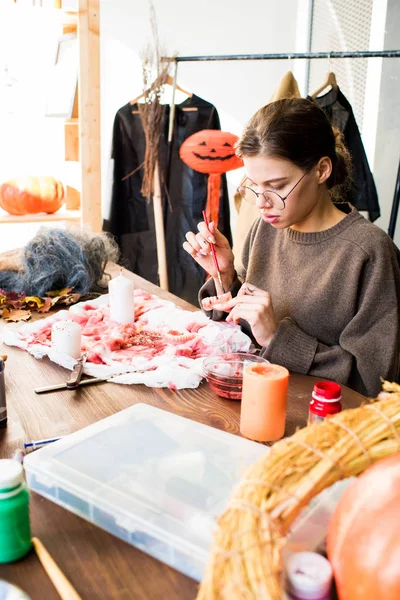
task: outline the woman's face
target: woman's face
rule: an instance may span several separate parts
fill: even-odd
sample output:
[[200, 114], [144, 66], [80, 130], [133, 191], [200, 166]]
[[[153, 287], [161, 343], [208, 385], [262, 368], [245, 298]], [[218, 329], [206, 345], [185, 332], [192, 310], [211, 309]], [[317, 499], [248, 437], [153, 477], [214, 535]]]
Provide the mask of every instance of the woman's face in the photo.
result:
[[[246, 184], [259, 194], [268, 190], [275, 193], [269, 195], [267, 193], [258, 196], [257, 205], [264, 221], [280, 229], [303, 223], [313, 212], [317, 206], [321, 193], [321, 186], [318, 166], [314, 167], [307, 173], [288, 160], [272, 156], [259, 155], [243, 158], [247, 176], [249, 180]], [[279, 198], [276, 194], [285, 199], [283, 204]], [[271, 204], [265, 197], [266, 195], [271, 199]]]

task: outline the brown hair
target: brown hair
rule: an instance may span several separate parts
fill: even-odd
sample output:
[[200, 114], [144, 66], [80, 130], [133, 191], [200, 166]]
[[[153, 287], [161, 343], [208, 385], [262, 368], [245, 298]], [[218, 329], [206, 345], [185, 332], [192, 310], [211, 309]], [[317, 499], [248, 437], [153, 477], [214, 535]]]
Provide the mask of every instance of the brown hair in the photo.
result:
[[236, 153], [240, 158], [262, 154], [280, 157], [290, 161], [303, 170], [307, 171], [317, 164], [323, 156], [329, 157], [332, 163], [332, 172], [326, 183], [336, 197], [339, 189], [332, 190], [340, 185], [340, 192], [349, 185], [351, 173], [351, 159], [350, 154], [343, 142], [343, 136], [338, 130], [332, 127], [328, 118], [324, 112], [316, 103], [306, 99], [289, 98], [272, 102], [258, 110], [248, 123], [236, 145]]

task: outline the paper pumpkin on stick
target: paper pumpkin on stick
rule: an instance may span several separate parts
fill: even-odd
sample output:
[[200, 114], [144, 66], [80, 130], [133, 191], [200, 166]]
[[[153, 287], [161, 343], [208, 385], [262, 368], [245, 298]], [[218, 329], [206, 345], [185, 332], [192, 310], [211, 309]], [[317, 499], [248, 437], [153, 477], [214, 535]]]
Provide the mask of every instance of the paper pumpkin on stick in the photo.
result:
[[209, 174], [206, 211], [208, 219], [218, 225], [221, 179], [221, 174], [239, 168], [243, 166], [243, 162], [235, 153], [234, 146], [238, 138], [236, 135], [218, 130], [201, 130], [186, 139], [183, 143], [179, 153], [182, 160], [191, 168], [201, 173]]

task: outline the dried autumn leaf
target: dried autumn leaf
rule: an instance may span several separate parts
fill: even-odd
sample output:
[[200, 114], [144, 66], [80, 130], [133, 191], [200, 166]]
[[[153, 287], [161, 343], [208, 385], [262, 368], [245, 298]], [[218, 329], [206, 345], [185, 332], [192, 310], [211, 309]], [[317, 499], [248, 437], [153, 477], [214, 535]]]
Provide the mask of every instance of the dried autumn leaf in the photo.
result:
[[43, 306], [41, 306], [38, 310], [39, 313], [44, 313], [49, 311], [52, 306], [52, 302], [51, 298], [46, 298], [45, 297]]
[[74, 304], [74, 303], [78, 302], [81, 297], [81, 294], [65, 294], [52, 299], [51, 298], [52, 305], [55, 305], [56, 303], [66, 305]]
[[67, 288], [63, 288], [62, 290], [45, 292], [45, 295], [51, 298], [53, 298], [63, 296], [69, 294], [73, 288], [74, 287], [69, 287]]
[[0, 289], [0, 294], [5, 296], [8, 302], [13, 302], [17, 301], [22, 300], [24, 299], [26, 295], [23, 291], [20, 295], [18, 292], [6, 291], [2, 289]]
[[80, 300], [81, 294], [76, 293], [74, 294], [70, 294], [60, 297], [60, 301], [58, 301], [62, 304], [69, 305], [77, 302]]
[[17, 309], [12, 309], [10, 310], [6, 308], [4, 308], [2, 313], [2, 317], [8, 322], [14, 322], [25, 321], [29, 320], [31, 316], [31, 312], [29, 310]]
[[40, 308], [45, 304], [45, 299], [42, 298], [37, 296], [26, 296], [24, 300], [24, 302], [28, 307], [33, 309]]
[[0, 295], [5, 297], [5, 301], [1, 303], [6, 306], [10, 306], [16, 309], [20, 308], [24, 299], [26, 295], [24, 291], [20, 294], [16, 292], [9, 292], [2, 289], [0, 289]]

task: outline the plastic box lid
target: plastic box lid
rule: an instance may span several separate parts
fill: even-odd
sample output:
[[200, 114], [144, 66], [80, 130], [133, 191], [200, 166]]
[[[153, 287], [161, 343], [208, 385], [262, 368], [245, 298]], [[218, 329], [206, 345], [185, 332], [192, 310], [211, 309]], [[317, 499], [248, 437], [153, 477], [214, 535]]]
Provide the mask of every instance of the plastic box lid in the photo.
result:
[[246, 468], [269, 449], [265, 446], [144, 404], [137, 404], [112, 416], [97, 422], [27, 456], [24, 461], [28, 485], [33, 490], [193, 578], [198, 580], [202, 577], [216, 522], [226, 506], [235, 484], [239, 482]]

